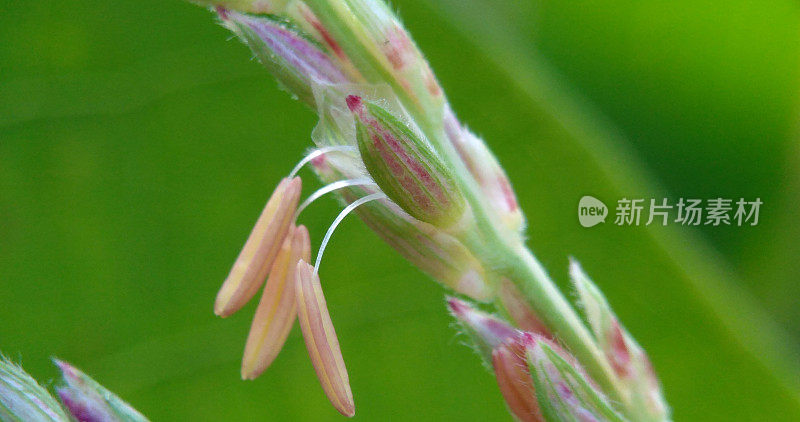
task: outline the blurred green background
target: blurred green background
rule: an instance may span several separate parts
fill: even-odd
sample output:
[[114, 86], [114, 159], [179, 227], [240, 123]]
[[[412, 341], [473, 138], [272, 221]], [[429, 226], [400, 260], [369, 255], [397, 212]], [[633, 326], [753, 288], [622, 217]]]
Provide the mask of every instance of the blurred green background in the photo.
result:
[[[800, 256], [796, 215], [800, 200], [800, 151], [797, 134], [800, 69], [800, 6], [789, 0], [558, 1], [404, 0], [393, 2], [433, 66], [458, 115], [489, 142], [510, 175], [529, 218], [529, 243], [553, 275], [565, 286], [567, 257], [574, 255], [606, 292], [625, 324], [651, 354], [677, 421], [800, 421]], [[239, 361], [253, 306], [224, 321], [213, 317], [212, 300], [271, 189], [308, 147], [314, 114], [282, 93], [241, 44], [232, 40], [207, 11], [179, 1], [139, 0], [134, 2], [85, 0], [50, 2], [0, 0], [0, 348], [45, 382], [57, 373], [47, 358], [55, 355], [82, 368], [155, 420], [341, 420], [319, 389], [297, 328], [273, 367], [254, 383], [239, 380]], [[321, 272], [352, 382], [359, 420], [509, 420], [492, 378], [449, 325], [440, 289], [405, 262], [355, 219], [346, 221], [333, 238]], [[613, 204], [620, 197], [760, 197], [764, 202], [757, 227], [644, 228], [604, 225], [584, 230], [575, 219], [577, 200], [588, 193]], [[321, 201], [303, 216], [316, 245], [337, 211], [334, 201]], [[306, 190], [318, 186], [307, 176]]]

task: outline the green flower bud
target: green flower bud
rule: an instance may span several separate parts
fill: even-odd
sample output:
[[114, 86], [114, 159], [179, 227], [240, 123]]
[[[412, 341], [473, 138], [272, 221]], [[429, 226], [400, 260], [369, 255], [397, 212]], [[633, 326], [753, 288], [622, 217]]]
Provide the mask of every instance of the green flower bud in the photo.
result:
[[301, 101], [314, 106], [313, 86], [317, 85], [345, 83], [349, 80], [338, 66], [314, 41], [287, 23], [268, 16], [262, 17], [252, 16], [218, 8], [218, 13], [224, 25], [237, 35], [252, 51], [259, 60], [276, 78], [283, 87]]
[[664, 419], [669, 417], [669, 409], [663, 396], [660, 385], [648, 356], [643, 349], [620, 323], [602, 292], [591, 280], [575, 260], [570, 260], [570, 275], [590, 326], [598, 345], [621, 382], [621, 386], [630, 397], [633, 405], [630, 411], [644, 419]]
[[66, 422], [70, 420], [56, 399], [52, 397], [48, 391], [40, 385], [20, 367], [4, 357], [0, 356], [0, 421], [49, 421]]
[[406, 125], [381, 107], [362, 101], [361, 97], [351, 95], [346, 98], [349, 108], [356, 118], [356, 137], [363, 162], [370, 175], [385, 194], [405, 211], [415, 218], [443, 229], [448, 229], [460, 222], [465, 213], [465, 200], [456, 186], [451, 173], [425, 142]]
[[545, 419], [549, 421], [623, 422], [624, 420], [611, 405], [605, 395], [597, 389], [574, 358], [555, 344], [540, 336], [526, 334], [521, 338], [530, 372], [533, 379], [538, 401]]
[[469, 172], [473, 177], [503, 225], [516, 232], [522, 233], [525, 229], [525, 219], [519, 206], [515, 193], [507, 176], [497, 159], [488, 148], [484, 141], [464, 127], [462, 127], [448, 106], [444, 115], [444, 127], [445, 133]]
[[80, 421], [129, 422], [145, 422], [149, 420], [124, 401], [78, 369], [63, 361], [53, 360], [61, 371], [65, 385], [56, 389], [59, 397], [74, 418]]
[[[371, 229], [405, 258], [441, 284], [458, 293], [480, 302], [492, 301], [496, 293], [496, 289], [483, 266], [467, 248], [455, 237], [432, 225], [418, 220], [411, 216], [388, 198], [367, 203], [358, 208], [355, 212], [365, 223]], [[363, 167], [348, 157], [320, 157], [312, 162], [314, 170], [323, 181], [330, 183], [340, 180], [353, 179], [363, 177]], [[377, 192], [377, 186], [351, 186], [340, 190], [341, 198], [348, 204], [358, 199]]]
[[467, 302], [449, 296], [447, 304], [449, 311], [472, 341], [477, 352], [487, 364], [491, 362], [493, 351], [504, 343], [516, 341], [523, 333], [505, 321], [477, 309]]

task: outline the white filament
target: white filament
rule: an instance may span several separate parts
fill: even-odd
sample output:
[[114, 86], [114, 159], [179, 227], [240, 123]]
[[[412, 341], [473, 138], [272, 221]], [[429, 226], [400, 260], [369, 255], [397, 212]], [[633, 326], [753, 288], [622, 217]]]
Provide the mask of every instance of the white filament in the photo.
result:
[[385, 194], [381, 192], [368, 195], [357, 200], [345, 207], [335, 219], [332, 224], [328, 229], [320, 246], [314, 267], [314, 274], [317, 274], [322, 257], [326, 247], [335, 229], [348, 214], [360, 205], [374, 200], [386, 198]]
[[333, 182], [319, 189], [313, 193], [301, 203], [298, 207], [294, 217], [296, 220], [300, 213], [312, 203], [324, 195], [335, 190], [351, 186], [362, 185], [376, 185], [370, 178], [357, 178], [355, 179], [342, 180]]
[[288, 177], [290, 179], [294, 177], [304, 165], [316, 158], [322, 155], [326, 154], [330, 152], [353, 152], [357, 151], [357, 147], [350, 145], [335, 145], [318, 148], [314, 150], [306, 156], [293, 168]]

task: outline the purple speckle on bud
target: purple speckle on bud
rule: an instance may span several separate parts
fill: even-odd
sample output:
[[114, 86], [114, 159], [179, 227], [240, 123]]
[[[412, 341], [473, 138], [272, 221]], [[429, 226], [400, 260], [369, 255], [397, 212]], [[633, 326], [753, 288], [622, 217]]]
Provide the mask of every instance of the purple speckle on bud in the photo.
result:
[[346, 98], [347, 105], [351, 112], [356, 113], [361, 113], [363, 107], [363, 103], [361, 97], [354, 95], [348, 95]]
[[537, 343], [537, 339], [535, 335], [531, 333], [527, 332], [524, 332], [520, 337], [520, 342], [523, 346], [527, 348], [531, 348], [535, 347]]
[[573, 393], [571, 389], [563, 382], [558, 382], [557, 387], [559, 394], [563, 399], [568, 400], [572, 398], [573, 397]]
[[465, 302], [460, 300], [456, 298], [450, 297], [447, 301], [449, 310], [458, 318], [462, 318], [472, 309]]
[[82, 384], [83, 382], [80, 376], [78, 371], [72, 366], [68, 363], [57, 359], [52, 359], [61, 372], [64, 379], [71, 385], [76, 384]]
[[278, 24], [266, 19], [258, 19], [236, 14], [235, 18], [250, 27], [274, 53], [279, 56], [304, 76], [321, 83], [341, 83], [349, 81], [326, 54], [294, 32]]
[[311, 160], [311, 164], [316, 168], [321, 168], [326, 165], [327, 165], [327, 159], [326, 159], [324, 154], [323, 154], [316, 157]]
[[347, 59], [347, 57], [342, 49], [330, 33], [314, 14], [310, 10], [307, 6], [302, 6], [300, 9], [304, 19], [317, 31], [324, 41], [336, 55], [341, 59]]
[[491, 318], [486, 318], [484, 322], [486, 329], [493, 334], [496, 338], [501, 339], [505, 341], [509, 339], [514, 339], [519, 336], [520, 332], [516, 329], [509, 325], [505, 322], [497, 319]]
[[60, 399], [67, 409], [71, 416], [73, 416], [78, 422], [104, 422], [106, 417], [105, 412], [99, 411], [95, 408], [87, 401], [82, 399], [75, 394], [73, 390], [67, 387], [56, 388], [56, 391]]
[[217, 6], [215, 9], [220, 19], [224, 20], [228, 20], [229, 18], [227, 9], [221, 6]]

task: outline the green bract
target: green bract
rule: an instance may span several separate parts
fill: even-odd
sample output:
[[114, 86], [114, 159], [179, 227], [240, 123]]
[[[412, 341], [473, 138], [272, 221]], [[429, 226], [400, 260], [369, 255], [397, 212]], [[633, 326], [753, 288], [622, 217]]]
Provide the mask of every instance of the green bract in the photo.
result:
[[384, 193], [413, 217], [441, 228], [449, 228], [459, 222], [463, 216], [466, 202], [457, 187], [450, 172], [424, 141], [406, 125], [381, 107], [364, 101], [359, 97], [350, 95], [347, 99], [348, 106], [356, 118], [356, 137], [363, 162], [369, 173]]

